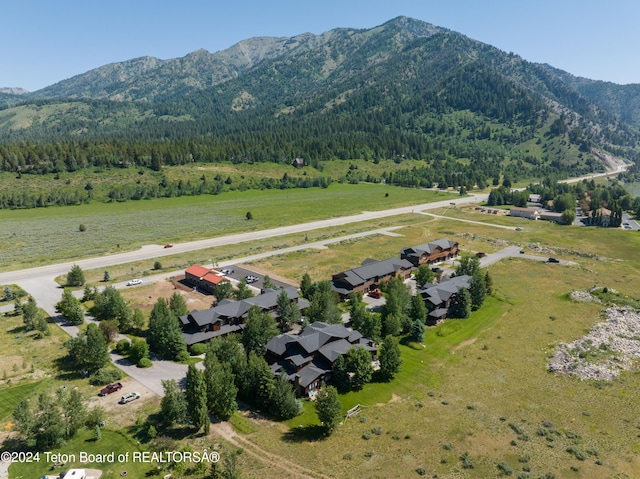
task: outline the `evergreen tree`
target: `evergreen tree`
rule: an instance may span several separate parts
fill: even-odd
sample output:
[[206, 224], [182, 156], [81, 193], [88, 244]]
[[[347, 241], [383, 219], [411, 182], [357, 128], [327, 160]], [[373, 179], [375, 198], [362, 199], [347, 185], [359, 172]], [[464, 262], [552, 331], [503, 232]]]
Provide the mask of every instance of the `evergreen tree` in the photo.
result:
[[307, 316], [311, 322], [321, 321], [331, 324], [340, 324], [342, 321], [342, 315], [338, 305], [338, 300], [335, 293], [331, 289], [331, 283], [328, 281], [322, 281], [316, 284], [316, 288], [312, 295], [309, 308], [307, 310]]
[[164, 422], [169, 425], [172, 425], [184, 418], [186, 411], [186, 404], [183, 392], [181, 391], [177, 382], [172, 379], [161, 381], [164, 392], [161, 402], [161, 415]]
[[422, 322], [420, 323], [425, 324], [427, 319], [427, 310], [424, 302], [421, 296], [418, 294], [411, 297], [411, 306], [409, 312], [409, 317], [413, 323], [417, 321]]
[[[306, 299], [311, 299], [312, 280], [311, 279], [308, 273], [305, 273], [302, 278], [301, 281], [300, 286], [301, 296]], [[639, 208], [640, 210], [640, 205]]]
[[387, 335], [382, 343], [379, 355], [380, 367], [380, 373], [383, 379], [388, 380], [392, 379], [399, 370], [402, 363], [398, 340], [393, 336]]
[[487, 294], [491, 295], [493, 292], [493, 281], [488, 271], [486, 271], [485, 276], [485, 283]]
[[67, 275], [67, 285], [73, 287], [77, 287], [82, 286], [85, 282], [84, 273], [82, 269], [78, 265], [74, 264], [71, 269]]
[[103, 279], [102, 281], [105, 282], [109, 282], [110, 280], [110, 276], [109, 271], [105, 270], [104, 272]]
[[281, 331], [287, 331], [291, 329], [291, 325], [299, 322], [301, 315], [297, 304], [291, 301], [290, 300], [286, 291], [282, 289], [277, 298], [278, 310], [278, 325]]
[[479, 309], [483, 303], [486, 296], [486, 286], [485, 277], [482, 273], [478, 271], [472, 278], [470, 282], [470, 286], [469, 291], [471, 299], [471, 310], [475, 311]]
[[339, 400], [337, 389], [331, 386], [326, 386], [318, 392], [314, 405], [318, 417], [326, 434], [331, 434], [339, 424], [342, 418], [342, 405]]
[[176, 291], [171, 295], [169, 302], [169, 308], [173, 314], [177, 318], [187, 315], [189, 311], [185, 301], [180, 293]]
[[418, 343], [422, 343], [424, 340], [425, 326], [423, 322], [418, 320], [412, 322], [410, 333], [411, 338]]
[[347, 369], [346, 360], [343, 355], [339, 355], [336, 359], [333, 365], [332, 370], [331, 381], [340, 392], [345, 392], [349, 390], [351, 385], [350, 382], [350, 378]]
[[234, 381], [234, 376], [228, 363], [220, 363], [214, 353], [210, 355], [208, 350], [205, 359], [205, 380], [207, 387], [207, 406], [209, 411], [221, 420], [228, 420], [237, 409], [236, 396], [238, 391]]
[[260, 355], [264, 355], [266, 343], [278, 333], [273, 317], [269, 314], [261, 311], [259, 307], [254, 305], [249, 308], [242, 335], [242, 342], [247, 352], [254, 351]]
[[453, 296], [448, 312], [448, 316], [454, 318], [469, 318], [471, 311], [471, 299], [469, 291], [465, 288], [462, 288], [458, 293]]
[[172, 313], [167, 304], [165, 298], [159, 298], [156, 302], [150, 315], [149, 321], [148, 340], [151, 349], [164, 357], [168, 359], [177, 359], [179, 355], [188, 354], [186, 346], [178, 320]]
[[189, 364], [186, 379], [186, 413], [192, 422], [197, 431], [204, 427], [205, 434], [209, 433], [210, 422], [207, 411], [207, 393], [205, 380], [203, 372], [197, 369], [195, 365]]
[[285, 376], [286, 375], [278, 374], [275, 378], [271, 395], [269, 411], [275, 418], [283, 420], [290, 419], [298, 415], [301, 409], [300, 404], [296, 399], [295, 392], [292, 386]]

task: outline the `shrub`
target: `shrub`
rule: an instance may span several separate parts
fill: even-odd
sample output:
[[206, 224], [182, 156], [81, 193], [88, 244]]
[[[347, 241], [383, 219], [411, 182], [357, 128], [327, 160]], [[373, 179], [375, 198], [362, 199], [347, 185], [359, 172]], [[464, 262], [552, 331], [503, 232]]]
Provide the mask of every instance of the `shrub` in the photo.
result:
[[425, 468], [421, 467], [420, 467], [416, 469], [416, 473], [422, 476], [426, 474], [426, 472]]
[[369, 458], [373, 456], [374, 455], [373, 451], [369, 451], [365, 453], [365, 457]]
[[343, 455], [343, 459], [346, 460], [350, 460], [352, 459], [352, 455], [351, 453], [347, 453]]
[[130, 343], [128, 339], [120, 339], [117, 343], [115, 349], [118, 354], [124, 355], [129, 351], [130, 347]]
[[380, 435], [382, 434], [382, 430], [381, 427], [375, 427], [371, 429], [371, 432], [376, 435]]
[[369, 431], [365, 431], [362, 435], [362, 438], [366, 440], [369, 440], [371, 437], [371, 435]]
[[152, 363], [150, 359], [145, 357], [145, 358], [140, 359], [137, 364], [137, 367], [142, 368], [146, 368], [151, 367]]
[[502, 475], [510, 475], [514, 472], [510, 465], [504, 462], [502, 462], [497, 465], [497, 467]]
[[90, 379], [90, 384], [95, 385], [99, 385], [108, 384], [119, 380], [123, 378], [122, 372], [118, 369], [110, 367], [106, 367], [98, 370]]
[[188, 352], [185, 350], [181, 351], [176, 355], [176, 361], [180, 362], [184, 362], [188, 360], [189, 360], [190, 356]]
[[80, 224], [79, 227], [79, 231], [81, 232], [85, 232], [86, 230], [87, 229], [85, 224]]
[[462, 467], [465, 469], [472, 469], [475, 467], [474, 464], [469, 456], [468, 452], [464, 452], [460, 457], [461, 462], [462, 460]]
[[160, 270], [162, 269], [162, 265], [160, 261], [155, 261], [153, 267], [154, 270]]
[[196, 343], [191, 346], [191, 355], [196, 356], [203, 355], [206, 351], [206, 345], [202, 343]]

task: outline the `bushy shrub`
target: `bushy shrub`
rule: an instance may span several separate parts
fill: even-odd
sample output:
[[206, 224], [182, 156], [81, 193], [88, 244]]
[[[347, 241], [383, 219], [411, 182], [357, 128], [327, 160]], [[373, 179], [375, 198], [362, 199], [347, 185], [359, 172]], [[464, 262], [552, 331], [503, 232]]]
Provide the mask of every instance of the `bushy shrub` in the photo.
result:
[[118, 369], [111, 367], [106, 367], [100, 369], [91, 377], [89, 382], [93, 385], [99, 385], [108, 384], [119, 380], [123, 378], [122, 372]]
[[189, 360], [190, 356], [188, 352], [185, 350], [182, 351], [176, 355], [176, 361], [181, 362], [183, 362]]
[[127, 353], [129, 351], [130, 347], [130, 343], [128, 339], [120, 339], [117, 343], [115, 349], [117, 353], [123, 355]]
[[206, 351], [206, 345], [202, 343], [198, 343], [194, 344], [190, 347], [191, 351], [191, 355], [196, 356], [203, 355]]
[[137, 364], [137, 367], [142, 368], [146, 368], [151, 367], [152, 363], [150, 359], [145, 357], [141, 359], [140, 359]]

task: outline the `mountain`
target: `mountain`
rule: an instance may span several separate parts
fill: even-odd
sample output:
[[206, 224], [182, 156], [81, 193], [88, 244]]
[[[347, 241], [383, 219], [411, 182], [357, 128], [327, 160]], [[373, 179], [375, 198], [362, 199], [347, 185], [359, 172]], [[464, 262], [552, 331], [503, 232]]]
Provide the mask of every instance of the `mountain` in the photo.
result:
[[22, 88], [12, 87], [0, 87], [0, 93], [2, 94], [21, 95], [29, 93], [28, 91]]
[[[424, 158], [434, 168], [443, 162], [461, 173], [473, 165], [487, 177], [508, 173], [528, 177], [552, 173], [564, 175], [586, 173], [616, 165], [616, 158], [640, 159], [637, 84], [625, 87], [578, 79], [551, 66], [532, 63], [452, 31], [403, 16], [371, 29], [336, 29], [317, 35], [307, 33], [288, 38], [251, 38], [215, 54], [201, 49], [181, 58], [164, 60], [148, 57], [107, 65], [21, 97], [17, 104], [13, 95], [0, 113], [0, 138], [12, 146], [23, 140], [68, 142], [75, 158], [87, 162], [123, 161], [149, 165], [154, 152], [166, 165], [192, 157], [200, 161], [287, 161], [301, 155], [315, 165], [324, 159]], [[3, 170], [19, 167], [18, 147], [0, 148]], [[45, 164], [52, 155], [36, 144], [30, 154]]]

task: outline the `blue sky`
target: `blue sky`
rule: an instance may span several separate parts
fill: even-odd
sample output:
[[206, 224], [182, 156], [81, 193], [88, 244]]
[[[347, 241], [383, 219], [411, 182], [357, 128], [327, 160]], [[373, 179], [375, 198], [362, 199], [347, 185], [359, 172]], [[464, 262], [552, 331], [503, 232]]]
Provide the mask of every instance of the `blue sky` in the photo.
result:
[[456, 31], [475, 39], [515, 53], [530, 61], [547, 63], [579, 76], [619, 83], [640, 83], [640, 64], [638, 50], [640, 43], [640, 3], [636, 0], [494, 0], [366, 0], [325, 0], [321, 2], [281, 0], [237, 0], [233, 1], [199, 0], [5, 0], [0, 10], [0, 87], [21, 87], [33, 91], [105, 64], [149, 55], [163, 59], [179, 57], [200, 48], [213, 52], [224, 49], [243, 39], [256, 36], [291, 36], [306, 32], [318, 34], [336, 27], [371, 28], [400, 15], [405, 15]]

